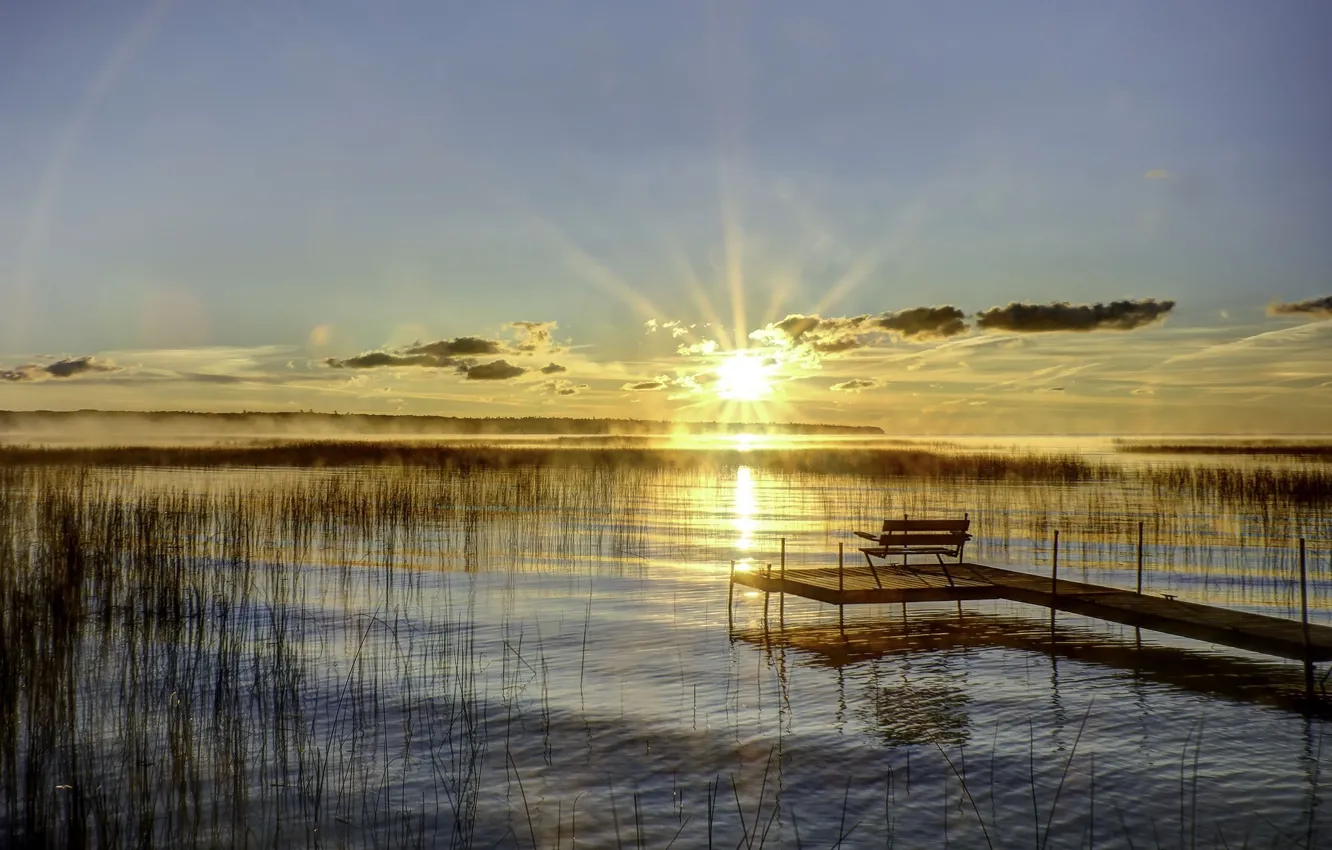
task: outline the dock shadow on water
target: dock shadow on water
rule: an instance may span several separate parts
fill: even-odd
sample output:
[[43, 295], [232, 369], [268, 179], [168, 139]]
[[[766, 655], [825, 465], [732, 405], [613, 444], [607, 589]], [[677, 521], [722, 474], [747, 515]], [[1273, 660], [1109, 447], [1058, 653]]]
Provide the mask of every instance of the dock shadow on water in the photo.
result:
[[[1306, 534], [1323, 553], [1327, 500], [1234, 494], [1214, 499], [1205, 476], [1177, 492], [1162, 489], [1170, 479], [1081, 478], [1055, 463], [1035, 477], [1010, 476], [992, 459], [962, 485], [917, 466], [811, 469], [811, 459], [741, 467], [730, 454], [717, 463], [589, 463], [571, 455], [556, 462], [362, 464], [312, 469], [53, 464], [30, 457], [0, 465], [0, 843], [5, 846], [518, 847], [1242, 846], [1318, 846], [1324, 837], [1318, 782], [1325, 713], [1286, 699], [1298, 669], [1148, 639], [1143, 649], [1085, 620], [1061, 614], [1055, 640], [1012, 603], [969, 603], [963, 611], [872, 609], [838, 627], [835, 610], [789, 599], [783, 628], [762, 626], [759, 596], [737, 598], [733, 632], [726, 613], [726, 564], [770, 560], [782, 536], [793, 561], [818, 562], [845, 533], [891, 513], [942, 514], [965, 504], [976, 518], [978, 555], [1039, 569], [1045, 529], [1082, 533], [1070, 568], [1122, 578], [1124, 534], [1164, 498], [1198, 522], [1158, 522], [1150, 586], [1180, 587], [1261, 610], [1289, 610], [1288, 536]], [[1326, 557], [1314, 559], [1313, 608], [1327, 619]]]

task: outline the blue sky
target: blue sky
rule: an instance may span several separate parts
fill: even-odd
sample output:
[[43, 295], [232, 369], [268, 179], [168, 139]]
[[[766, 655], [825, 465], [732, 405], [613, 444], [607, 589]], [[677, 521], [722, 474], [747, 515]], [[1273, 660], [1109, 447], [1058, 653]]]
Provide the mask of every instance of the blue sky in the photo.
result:
[[[778, 358], [762, 417], [878, 421], [886, 410], [990, 406], [983, 416], [914, 417], [915, 430], [978, 428], [995, 418], [991, 378], [1018, 382], [1075, 368], [1058, 399], [1014, 398], [1012, 412], [1041, 401], [1070, 429], [1132, 430], [1199, 410], [1240, 415], [1275, 384], [1289, 413], [1273, 430], [1330, 429], [1325, 311], [1267, 316], [1270, 303], [1313, 300], [1332, 292], [1332, 105], [1331, 8], [1319, 2], [985, 3], [503, 3], [98, 3], [0, 4], [0, 370], [0, 407], [245, 407], [437, 411], [460, 415], [595, 414], [635, 404], [646, 416], [727, 416], [725, 400], [681, 378], [716, 367], [727, 355], [680, 355], [678, 345], [717, 340], [721, 353], [789, 314], [847, 317], [953, 304], [969, 315], [1003, 304], [1172, 299], [1169, 315], [1134, 330], [1016, 334], [1022, 357], [983, 358], [979, 342], [961, 370], [924, 385], [900, 369], [903, 357], [944, 357], [960, 340], [870, 336], [835, 356]], [[548, 350], [510, 353], [525, 372], [511, 381], [472, 381], [454, 369], [334, 369], [324, 360], [467, 336], [515, 343], [511, 321], [557, 322]], [[1220, 352], [1232, 381], [1219, 393], [1202, 365], [1168, 360], [1279, 332]], [[43, 364], [90, 356], [108, 368], [47, 380]], [[689, 336], [646, 332], [646, 321], [681, 322]], [[567, 369], [544, 375], [524, 359], [548, 355]], [[1170, 391], [1145, 393], [1146, 378], [1174, 372]], [[665, 376], [660, 393], [623, 389]], [[853, 392], [830, 389], [851, 379], [874, 382]]]

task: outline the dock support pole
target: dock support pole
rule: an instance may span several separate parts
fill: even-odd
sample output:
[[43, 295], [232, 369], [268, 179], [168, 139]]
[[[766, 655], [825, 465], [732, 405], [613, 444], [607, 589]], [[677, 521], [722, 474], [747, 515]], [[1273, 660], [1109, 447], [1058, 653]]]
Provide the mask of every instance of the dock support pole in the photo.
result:
[[1143, 567], [1144, 563], [1143, 542], [1143, 537], [1144, 525], [1143, 521], [1139, 521], [1138, 526], [1137, 561], [1137, 594], [1141, 596], [1143, 587]]
[[735, 561], [731, 560], [730, 565], [728, 595], [728, 622], [732, 619], [733, 613], [734, 583], [735, 565]]
[[839, 541], [838, 548], [838, 580], [839, 602], [839, 627], [844, 627], [844, 604], [840, 601], [844, 592], [844, 544]]
[[[770, 591], [766, 590], [764, 592], [764, 628], [767, 629], [770, 597]], [[766, 570], [766, 578], [770, 581], [771, 579], [772, 565], [768, 562]]]
[[1053, 602], [1057, 595], [1057, 577], [1058, 565], [1059, 543], [1059, 531], [1055, 529], [1053, 542], [1052, 565], [1051, 581], [1052, 611], [1053, 609]]
[[1310, 635], [1308, 615], [1307, 594], [1306, 543], [1304, 538], [1299, 538], [1299, 564], [1302, 634], [1303, 642], [1306, 695], [1311, 698], [1313, 689], [1313, 666], [1310, 660]]
[[1051, 640], [1051, 651], [1053, 655], [1056, 619], [1057, 582], [1059, 544], [1059, 531], [1055, 529], [1053, 544], [1051, 582], [1051, 613], [1050, 618]]
[[[783, 536], [781, 540], [780, 567], [780, 578], [784, 585], [786, 569], [786, 540]], [[783, 589], [779, 594], [779, 623], [784, 623], [784, 600], [785, 594]]]

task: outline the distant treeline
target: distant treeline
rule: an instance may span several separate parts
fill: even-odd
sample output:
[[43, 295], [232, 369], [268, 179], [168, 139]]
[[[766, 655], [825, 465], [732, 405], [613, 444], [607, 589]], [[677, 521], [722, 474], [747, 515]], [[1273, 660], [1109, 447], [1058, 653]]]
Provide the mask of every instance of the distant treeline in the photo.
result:
[[624, 419], [549, 417], [463, 417], [422, 415], [297, 412], [255, 412], [221, 413], [181, 411], [37, 411], [0, 411], [0, 432], [44, 429], [133, 428], [145, 426], [166, 432], [246, 431], [292, 435], [336, 432], [369, 435], [538, 435], [644, 436], [677, 434], [840, 435], [883, 435], [880, 427], [801, 423], [736, 423], [659, 421]]

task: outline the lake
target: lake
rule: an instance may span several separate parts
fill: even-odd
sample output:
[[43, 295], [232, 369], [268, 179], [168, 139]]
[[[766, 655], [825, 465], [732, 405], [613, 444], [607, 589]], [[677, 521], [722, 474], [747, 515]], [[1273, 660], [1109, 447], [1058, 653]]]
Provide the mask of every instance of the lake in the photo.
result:
[[1061, 531], [1060, 576], [1123, 587], [1134, 586], [1138, 524], [1144, 524], [1147, 592], [1298, 619], [1297, 538], [1308, 539], [1311, 620], [1332, 623], [1326, 467], [1314, 463], [1135, 459], [1113, 474], [959, 473], [873, 474], [796, 471], [741, 452], [712, 465], [610, 464], [201, 468], [19, 464], [0, 467], [1, 790], [0, 835], [37, 845], [462, 846], [1077, 847], [1318, 846], [1325, 832], [1320, 770], [1327, 706], [1304, 701], [1302, 666], [1009, 602], [849, 607], [842, 625], [835, 607], [790, 597], [765, 620], [763, 595], [738, 588], [733, 612], [727, 609], [728, 568], [777, 563], [784, 539], [789, 569], [828, 564], [886, 516], [972, 518], [971, 561], [1049, 574], [1053, 531]]

